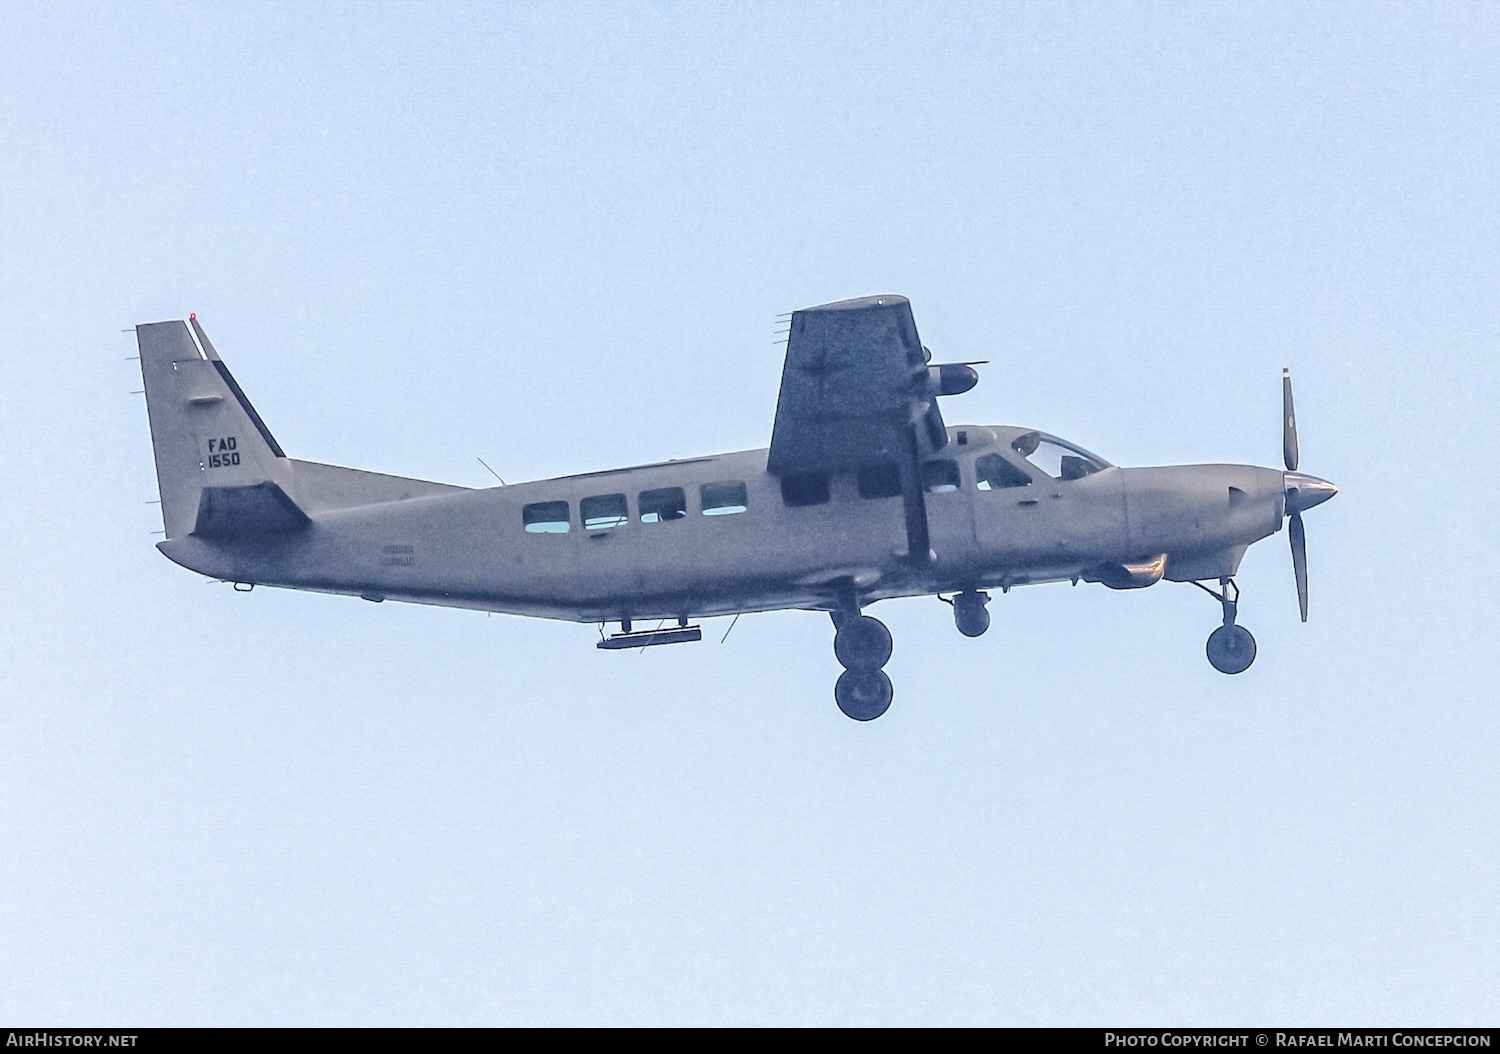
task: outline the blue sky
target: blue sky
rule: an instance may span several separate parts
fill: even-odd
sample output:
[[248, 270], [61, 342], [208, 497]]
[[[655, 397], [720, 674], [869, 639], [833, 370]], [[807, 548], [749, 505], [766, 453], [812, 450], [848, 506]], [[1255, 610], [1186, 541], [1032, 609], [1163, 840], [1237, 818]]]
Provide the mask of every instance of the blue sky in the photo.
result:
[[[1500, 1011], [1500, 724], [1495, 705], [1496, 346], [1500, 338], [1500, 16], [1492, 4], [67, 5], [15, 3], [0, 10], [0, 545], [0, 1017], [46, 1023], [1479, 1023]], [[1279, 462], [1279, 367], [1295, 372], [1304, 469], [1338, 482], [1341, 495], [1308, 515], [1313, 617], [1300, 625], [1284, 535], [1252, 549], [1239, 578], [1261, 656], [1241, 678], [1215, 675], [1202, 656], [1218, 610], [1192, 588], [1035, 587], [996, 598], [990, 635], [967, 641], [931, 598], [877, 608], [895, 634], [896, 705], [869, 727], [837, 714], [828, 619], [799, 612], [743, 618], [725, 644], [599, 654], [591, 627], [207, 584], [154, 552], [155, 484], [130, 326], [194, 312], [291, 455], [477, 486], [491, 482], [478, 456], [511, 481], [765, 444], [781, 369], [773, 319], [792, 308], [882, 291], [909, 295], [923, 339], [942, 359], [991, 359], [978, 390], [949, 402], [949, 422], [1030, 424], [1072, 439], [1118, 463]]]

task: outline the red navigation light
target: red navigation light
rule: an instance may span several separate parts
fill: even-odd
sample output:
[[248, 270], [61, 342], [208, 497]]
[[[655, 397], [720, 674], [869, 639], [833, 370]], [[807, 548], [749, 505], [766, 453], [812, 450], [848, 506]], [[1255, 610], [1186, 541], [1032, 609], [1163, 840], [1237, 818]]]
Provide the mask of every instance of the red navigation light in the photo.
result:
[[195, 321], [197, 317], [195, 311], [194, 313], [190, 313], [190, 320]]

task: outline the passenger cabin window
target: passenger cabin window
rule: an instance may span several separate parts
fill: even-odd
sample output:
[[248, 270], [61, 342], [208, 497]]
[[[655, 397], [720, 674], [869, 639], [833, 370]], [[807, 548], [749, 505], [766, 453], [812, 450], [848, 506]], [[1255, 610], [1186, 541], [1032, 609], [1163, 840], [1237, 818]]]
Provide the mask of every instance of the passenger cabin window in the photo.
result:
[[959, 467], [955, 460], [943, 459], [925, 463], [923, 467], [924, 488], [930, 493], [947, 493], [957, 491], [960, 485]]
[[611, 529], [625, 524], [628, 520], [628, 511], [627, 500], [624, 494], [609, 494], [585, 498], [580, 503], [580, 514], [584, 530], [589, 531]]
[[651, 523], [681, 519], [686, 516], [685, 491], [679, 487], [670, 487], [644, 491], [639, 493], [638, 502], [641, 523]]
[[744, 513], [747, 509], [747, 490], [744, 482], [734, 481], [715, 482], [700, 486], [701, 511], [703, 516], [717, 516]]
[[1011, 446], [1032, 464], [1055, 479], [1066, 481], [1079, 479], [1109, 466], [1096, 456], [1053, 437], [1039, 432], [1031, 432], [1018, 437]]
[[878, 464], [864, 466], [858, 469], [856, 479], [858, 492], [861, 498], [876, 499], [900, 496], [901, 486], [899, 468], [895, 463], [886, 462]]
[[830, 501], [830, 478], [827, 472], [790, 473], [781, 477], [781, 488], [784, 505], [793, 507], [825, 504]]
[[976, 488], [983, 491], [1029, 486], [1032, 482], [1032, 478], [1002, 456], [993, 453], [979, 457], [975, 462]]
[[566, 534], [570, 529], [570, 513], [568, 501], [553, 501], [524, 505], [523, 510], [523, 524], [526, 532], [534, 533]]

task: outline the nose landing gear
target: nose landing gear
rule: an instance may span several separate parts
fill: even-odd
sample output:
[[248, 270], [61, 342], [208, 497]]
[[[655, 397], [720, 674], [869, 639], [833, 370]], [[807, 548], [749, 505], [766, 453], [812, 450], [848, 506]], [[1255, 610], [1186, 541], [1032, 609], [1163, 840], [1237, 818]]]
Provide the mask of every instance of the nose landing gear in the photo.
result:
[[1210, 635], [1206, 644], [1206, 651], [1209, 662], [1219, 672], [1229, 675], [1242, 673], [1254, 662], [1257, 650], [1255, 640], [1248, 630], [1236, 624], [1237, 608], [1240, 592], [1232, 578], [1224, 578], [1220, 580], [1222, 592], [1217, 592], [1197, 582], [1192, 583], [1220, 601], [1223, 609], [1223, 624]]
[[893, 648], [893, 640], [886, 626], [874, 617], [835, 611], [832, 615], [836, 630], [834, 645], [835, 656], [846, 669], [835, 685], [835, 699], [841, 711], [853, 720], [869, 721], [879, 717], [888, 709], [893, 697], [893, 684], [882, 668], [889, 661]]

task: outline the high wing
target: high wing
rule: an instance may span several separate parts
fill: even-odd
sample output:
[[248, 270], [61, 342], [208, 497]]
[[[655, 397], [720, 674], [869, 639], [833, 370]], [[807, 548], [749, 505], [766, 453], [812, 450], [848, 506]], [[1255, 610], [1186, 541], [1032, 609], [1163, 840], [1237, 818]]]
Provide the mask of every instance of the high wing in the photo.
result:
[[913, 425], [925, 452], [941, 448], [948, 441], [941, 414], [929, 390], [927, 355], [920, 342], [908, 300], [897, 295], [848, 300], [796, 311], [792, 317], [768, 464], [772, 474], [846, 470], [883, 461], [910, 459]]
[[894, 464], [899, 469], [911, 559], [925, 563], [929, 553], [927, 522], [920, 473], [921, 464], [949, 441], [936, 398], [950, 379], [958, 391], [967, 390], [978, 377], [967, 367], [928, 368], [929, 355], [920, 341], [907, 298], [890, 295], [848, 300], [796, 311], [792, 316], [767, 469], [783, 478]]

